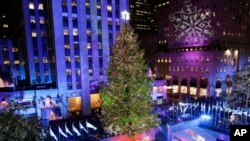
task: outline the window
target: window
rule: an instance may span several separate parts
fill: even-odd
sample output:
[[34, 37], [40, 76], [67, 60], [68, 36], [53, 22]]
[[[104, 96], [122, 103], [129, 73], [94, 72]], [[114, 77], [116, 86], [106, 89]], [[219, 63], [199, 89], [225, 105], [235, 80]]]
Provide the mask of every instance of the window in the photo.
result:
[[30, 16], [30, 21], [31, 23], [35, 23], [35, 16]]
[[92, 57], [88, 57], [89, 68], [92, 69], [93, 67], [93, 62]]
[[64, 27], [68, 27], [68, 18], [64, 17], [63, 20], [63, 25]]
[[32, 37], [37, 37], [37, 34], [34, 30], [32, 33]]
[[34, 3], [29, 3], [29, 9], [32, 9], [33, 11], [34, 7]]
[[91, 69], [89, 69], [89, 75], [92, 76], [93, 74], [93, 70]]
[[90, 12], [90, 4], [88, 3], [86, 3], [86, 14], [88, 14], [89, 16]]
[[12, 48], [12, 52], [18, 52], [18, 48]]
[[77, 6], [76, 2], [72, 2], [72, 13], [76, 14], [77, 12]]
[[102, 68], [103, 68], [103, 58], [101, 57], [99, 57], [99, 67]]
[[108, 5], [107, 8], [108, 12], [112, 12], [112, 6]]
[[38, 57], [34, 57], [34, 63], [39, 63], [39, 61]]
[[73, 18], [73, 27], [78, 27], [78, 22], [77, 18]]
[[76, 7], [77, 5], [77, 3], [76, 2], [72, 2], [72, 7]]
[[9, 60], [5, 60], [4, 63], [6, 65], [10, 64], [10, 61]]
[[64, 44], [64, 48], [66, 49], [70, 49], [70, 48], [69, 44]]
[[92, 48], [91, 43], [88, 43], [87, 46], [88, 49], [91, 49]]
[[39, 4], [38, 7], [39, 10], [43, 10], [44, 9], [43, 4]]
[[91, 22], [88, 18], [87, 23], [87, 28], [90, 29], [91, 27]]
[[71, 69], [66, 69], [66, 75], [70, 76], [71, 74]]
[[73, 35], [76, 36], [78, 35], [78, 29], [74, 28], [76, 29], [73, 29]]
[[63, 4], [62, 9], [63, 13], [67, 13], [67, 6], [66, 2], [63, 2], [62, 6]]
[[40, 24], [44, 24], [45, 23], [44, 18], [45, 17], [40, 17]]
[[48, 63], [48, 60], [45, 56], [43, 59], [43, 63]]
[[79, 77], [81, 75], [81, 71], [78, 69], [77, 68], [76, 73]]
[[68, 35], [68, 29], [64, 29], [64, 35]]
[[70, 57], [68, 56], [66, 56], [65, 59], [66, 62], [70, 62]]
[[101, 29], [102, 24], [100, 19], [99, 21], [98, 19], [97, 23], [98, 25], [98, 29]]
[[3, 28], [8, 28], [8, 24], [3, 24]]

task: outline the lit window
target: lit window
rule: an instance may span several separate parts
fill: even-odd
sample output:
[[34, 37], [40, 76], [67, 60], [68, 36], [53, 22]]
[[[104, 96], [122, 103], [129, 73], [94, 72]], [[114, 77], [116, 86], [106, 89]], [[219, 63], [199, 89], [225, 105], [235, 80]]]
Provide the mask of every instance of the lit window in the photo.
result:
[[39, 61], [38, 57], [34, 57], [34, 63], [38, 63]]
[[90, 36], [91, 36], [91, 31], [89, 30], [87, 30], [87, 35]]
[[72, 7], [76, 7], [77, 6], [76, 2], [72, 2]]
[[93, 75], [93, 70], [91, 69], [89, 69], [89, 75]]
[[66, 73], [67, 75], [71, 75], [71, 69], [66, 69]]
[[3, 28], [8, 28], [8, 24], [3, 24]]
[[65, 49], [70, 49], [70, 48], [69, 44], [64, 44]]
[[15, 60], [14, 63], [15, 64], [19, 64], [19, 60]]
[[48, 63], [48, 60], [45, 56], [43, 59], [43, 63]]
[[110, 13], [112, 10], [112, 6], [108, 5], [107, 8], [107, 9]]
[[88, 43], [87, 46], [88, 49], [91, 49], [92, 48], [91, 43]]
[[102, 49], [102, 45], [103, 44], [99, 43], [98, 44], [99, 49]]
[[12, 52], [18, 52], [18, 48], [12, 48]]
[[96, 6], [97, 9], [101, 9], [101, 6], [99, 5]]
[[86, 7], [89, 7], [90, 5], [90, 3], [86, 3]]
[[10, 64], [10, 61], [9, 60], [5, 60], [4, 63], [6, 65]]
[[68, 56], [66, 56], [65, 59], [66, 62], [70, 62], [70, 57]]
[[34, 30], [32, 33], [32, 37], [37, 37], [37, 34]]
[[75, 56], [75, 62], [80, 62], [80, 57], [79, 56]]
[[39, 10], [43, 10], [44, 8], [43, 9], [43, 4], [39, 4], [38, 7]]
[[44, 18], [45, 17], [40, 17], [40, 24], [44, 24], [45, 23]]
[[35, 23], [35, 16], [30, 16], [30, 21], [31, 23]]
[[78, 69], [77, 71], [76, 69], [76, 73], [79, 77], [81, 75], [81, 71]]
[[34, 4], [33, 3], [29, 3], [29, 9], [34, 9]]
[[73, 35], [76, 36], [78, 35], [78, 29], [73, 29]]
[[64, 29], [64, 35], [68, 35], [68, 29]]
[[171, 58], [169, 58], [169, 63], [172, 62]]

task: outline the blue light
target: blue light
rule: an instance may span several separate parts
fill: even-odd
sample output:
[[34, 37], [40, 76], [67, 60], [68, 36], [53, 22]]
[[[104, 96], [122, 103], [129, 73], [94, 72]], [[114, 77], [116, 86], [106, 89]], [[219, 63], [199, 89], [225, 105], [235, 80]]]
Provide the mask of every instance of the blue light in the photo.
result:
[[209, 115], [201, 115], [200, 119], [203, 120], [207, 121], [211, 119], [211, 116]]

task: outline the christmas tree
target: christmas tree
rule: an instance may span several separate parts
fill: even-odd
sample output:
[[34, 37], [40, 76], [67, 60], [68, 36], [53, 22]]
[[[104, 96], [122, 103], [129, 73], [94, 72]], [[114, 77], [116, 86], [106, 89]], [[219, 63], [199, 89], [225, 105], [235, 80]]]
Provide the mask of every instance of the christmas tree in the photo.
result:
[[12, 104], [9, 105], [9, 106], [4, 109], [1, 110], [0, 115], [0, 140], [3, 141], [40, 141], [44, 140], [45, 137], [42, 135], [41, 128], [37, 119], [38, 118], [28, 118], [30, 119], [25, 118], [20, 115], [16, 114], [16, 111], [21, 108], [16, 106], [15, 106]]
[[[248, 101], [250, 97], [250, 65], [246, 65], [240, 70], [236, 73], [233, 88], [234, 86], [234, 88], [231, 94], [228, 99], [229, 105], [232, 106], [241, 106], [240, 101], [242, 101], [241, 104], [244, 100], [246, 109], [248, 105]], [[235, 103], [240, 103], [236, 105], [235, 104]]]
[[105, 127], [111, 127], [114, 132], [131, 136], [144, 131], [159, 124], [155, 115], [151, 113], [154, 107], [150, 94], [151, 84], [150, 86], [150, 81], [146, 74], [147, 67], [143, 58], [144, 52], [139, 49], [139, 43], [137, 40], [137, 35], [135, 35], [133, 29], [126, 22], [118, 35], [116, 39], [116, 44], [112, 48], [112, 54], [110, 58], [109, 66], [107, 69], [108, 85], [102, 89], [101, 93], [101, 97], [103, 101], [102, 111], [102, 115], [101, 120]]

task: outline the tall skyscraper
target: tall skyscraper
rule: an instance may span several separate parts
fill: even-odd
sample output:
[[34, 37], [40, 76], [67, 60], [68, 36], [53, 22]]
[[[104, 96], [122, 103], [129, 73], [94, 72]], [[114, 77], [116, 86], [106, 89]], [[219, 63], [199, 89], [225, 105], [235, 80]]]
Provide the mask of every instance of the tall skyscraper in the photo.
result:
[[215, 95], [219, 96], [223, 92], [229, 93], [231, 90], [233, 76], [237, 70], [250, 61], [250, 44], [248, 40], [249, 36], [248, 30], [250, 29], [249, 23], [250, 13], [249, 2], [244, 0], [234, 1], [220, 0], [222, 1], [210, 0], [197, 1], [191, 0], [185, 0], [171, 1], [161, 9], [162, 16], [167, 20], [159, 20], [159, 30], [160, 36], [159, 44], [162, 44], [169, 49], [167, 53], [159, 53], [157, 59], [158, 65], [157, 70], [159, 76], [166, 77], [169, 81], [169, 92], [204, 96], [211, 95]]
[[135, 29], [135, 33], [139, 34], [138, 35], [138, 38], [141, 44], [140, 45], [141, 48], [145, 50], [145, 58], [147, 62], [152, 63], [152, 62], [154, 59], [154, 55], [156, 52], [156, 47], [158, 39], [158, 35], [157, 30], [158, 32], [157, 20], [156, 16], [157, 10], [157, 5], [159, 0], [153, 0], [155, 1], [149, 0], [130, 0], [130, 4], [131, 20], [130, 22], [132, 27]]
[[[14, 36], [15, 41], [25, 57], [24, 59], [26, 78], [31, 85], [38, 85], [56, 82], [56, 91], [48, 91], [43, 94], [39, 91], [34, 91], [35, 98], [44, 97], [48, 96], [53, 97], [58, 96], [62, 98], [61, 112], [64, 117], [66, 116], [68, 111], [77, 104], [80, 105], [80, 110], [85, 114], [90, 114], [90, 106], [93, 106], [92, 101], [99, 97], [93, 94], [93, 99], [91, 99], [92, 94], [98, 93], [99, 83], [103, 81], [107, 81], [105, 74], [105, 70], [108, 66], [109, 57], [111, 52], [111, 46], [114, 44], [116, 36], [125, 20], [121, 18], [121, 11], [129, 11], [129, 5], [128, 0], [41, 0], [22, 0], [17, 7], [21, 9], [22, 17], [19, 22], [18, 29]], [[72, 99], [76, 97], [78, 98], [72, 104], [69, 99]]]

